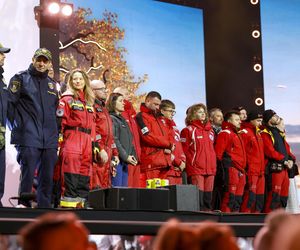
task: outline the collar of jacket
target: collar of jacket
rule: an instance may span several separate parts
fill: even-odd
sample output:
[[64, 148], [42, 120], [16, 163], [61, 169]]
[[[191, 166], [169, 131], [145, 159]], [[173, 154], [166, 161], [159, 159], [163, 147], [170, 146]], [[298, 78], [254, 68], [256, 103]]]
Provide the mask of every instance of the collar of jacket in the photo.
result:
[[41, 72], [37, 71], [35, 67], [34, 67], [32, 63], [31, 63], [28, 69], [29, 73], [34, 76], [37, 76], [43, 78], [47, 78], [48, 74], [48, 70], [44, 71], [46, 72]]
[[95, 103], [102, 107], [105, 107], [105, 100], [99, 99], [95, 99]]
[[209, 121], [205, 123], [203, 123], [198, 119], [191, 121], [190, 125], [191, 125], [195, 126], [204, 130], [209, 130], [211, 129], [211, 125]]
[[232, 124], [228, 122], [224, 121], [223, 120], [222, 126], [222, 130], [227, 129], [229, 129], [236, 133], [238, 133], [239, 129], [238, 129]]
[[0, 77], [2, 80], [3, 76], [4, 70], [2, 66], [0, 66]]
[[147, 107], [146, 107], [145, 103], [142, 103], [140, 107], [140, 111], [146, 113], [152, 114], [153, 116], [158, 117], [160, 116], [160, 112], [156, 112], [152, 110]]

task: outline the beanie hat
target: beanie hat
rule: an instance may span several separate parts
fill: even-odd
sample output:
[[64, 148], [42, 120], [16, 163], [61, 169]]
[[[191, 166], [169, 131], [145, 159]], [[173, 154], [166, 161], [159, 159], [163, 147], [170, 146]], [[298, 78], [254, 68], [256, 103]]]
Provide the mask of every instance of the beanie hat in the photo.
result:
[[276, 113], [274, 110], [270, 109], [266, 110], [265, 110], [263, 114], [263, 119], [264, 123], [268, 123], [269, 121]]
[[251, 111], [247, 116], [247, 120], [249, 123], [249, 121], [261, 118], [263, 118], [263, 116], [261, 112], [255, 111]]

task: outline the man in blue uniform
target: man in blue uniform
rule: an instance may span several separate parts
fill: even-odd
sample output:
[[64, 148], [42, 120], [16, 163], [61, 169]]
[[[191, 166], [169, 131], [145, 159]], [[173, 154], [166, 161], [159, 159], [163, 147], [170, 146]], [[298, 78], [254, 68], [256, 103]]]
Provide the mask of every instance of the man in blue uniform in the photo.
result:
[[10, 50], [10, 48], [5, 48], [0, 42], [0, 207], [2, 207], [3, 206], [1, 200], [3, 196], [4, 193], [5, 175], [6, 166], [5, 161], [5, 126], [6, 122], [7, 106], [7, 89], [3, 75], [4, 70], [3, 68], [5, 57], [6, 59], [5, 53], [8, 53]]
[[[19, 189], [20, 196], [25, 193], [31, 192], [33, 183], [34, 176], [37, 170], [38, 181], [37, 192], [37, 207], [51, 207], [51, 195], [53, 183], [53, 170], [57, 160], [58, 132], [56, 118], [56, 109], [58, 101], [58, 97], [54, 81], [48, 77], [48, 71], [52, 58], [51, 52], [43, 47], [35, 51], [32, 61], [32, 63], [27, 70], [20, 72], [13, 76], [8, 87], [9, 97], [8, 120], [12, 131], [11, 138], [11, 143], [16, 145], [18, 153], [17, 160], [21, 167], [21, 181]], [[21, 200], [20, 203], [27, 206], [31, 204]]]

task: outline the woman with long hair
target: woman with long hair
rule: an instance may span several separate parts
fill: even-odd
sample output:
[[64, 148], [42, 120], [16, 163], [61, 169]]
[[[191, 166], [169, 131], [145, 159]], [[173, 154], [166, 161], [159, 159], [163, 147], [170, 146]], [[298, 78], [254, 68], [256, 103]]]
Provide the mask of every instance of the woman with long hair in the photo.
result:
[[200, 210], [211, 210], [212, 193], [215, 175], [216, 173], [216, 156], [213, 145], [214, 141], [214, 133], [208, 118], [208, 114], [206, 106], [200, 103], [201, 104], [195, 104], [188, 108], [186, 120], [186, 127], [181, 132], [181, 140], [184, 152], [186, 156], [186, 170], [189, 182], [199, 188], [199, 192]]
[[135, 166], [137, 165], [136, 154], [133, 144], [133, 137], [129, 127], [125, 119], [121, 115], [124, 110], [124, 98], [122, 94], [116, 93], [112, 93], [109, 97], [107, 107], [110, 113], [113, 123], [113, 130], [115, 143], [119, 153], [120, 162], [116, 167], [116, 175], [112, 177], [112, 186], [128, 186], [128, 164]]
[[84, 202], [88, 197], [90, 177], [92, 162], [92, 132], [94, 129], [94, 111], [93, 107], [94, 101], [94, 94], [90, 86], [90, 81], [86, 73], [80, 69], [76, 69], [71, 72], [68, 84], [68, 89], [61, 97], [57, 111], [57, 115], [61, 120], [61, 132], [63, 136], [63, 140], [61, 143], [59, 158], [59, 166], [61, 181], [62, 192], [61, 195], [61, 205], [65, 207], [72, 206], [78, 202]]

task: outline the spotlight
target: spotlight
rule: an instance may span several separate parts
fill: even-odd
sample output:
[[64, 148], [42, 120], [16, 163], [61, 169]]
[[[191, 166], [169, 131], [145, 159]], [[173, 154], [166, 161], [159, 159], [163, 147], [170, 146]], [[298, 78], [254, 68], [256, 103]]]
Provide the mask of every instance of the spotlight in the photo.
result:
[[258, 30], [253, 30], [252, 33], [252, 37], [255, 38], [259, 38], [260, 36], [260, 31]]
[[253, 5], [255, 5], [259, 3], [259, 0], [250, 0], [250, 3]]
[[57, 2], [53, 2], [48, 5], [48, 9], [49, 13], [54, 15], [59, 13], [60, 9], [60, 7], [58, 3]]
[[262, 98], [258, 97], [260, 98], [256, 98], [255, 100], [255, 104], [258, 106], [259, 106], [263, 105], [263, 101], [264, 102]]
[[72, 15], [73, 11], [73, 9], [71, 5], [69, 4], [64, 4], [61, 8], [61, 12], [63, 16], [68, 16]]
[[262, 68], [261, 64], [257, 63], [256, 64], [255, 63], [253, 67], [254, 71], [259, 72], [263, 69]]

